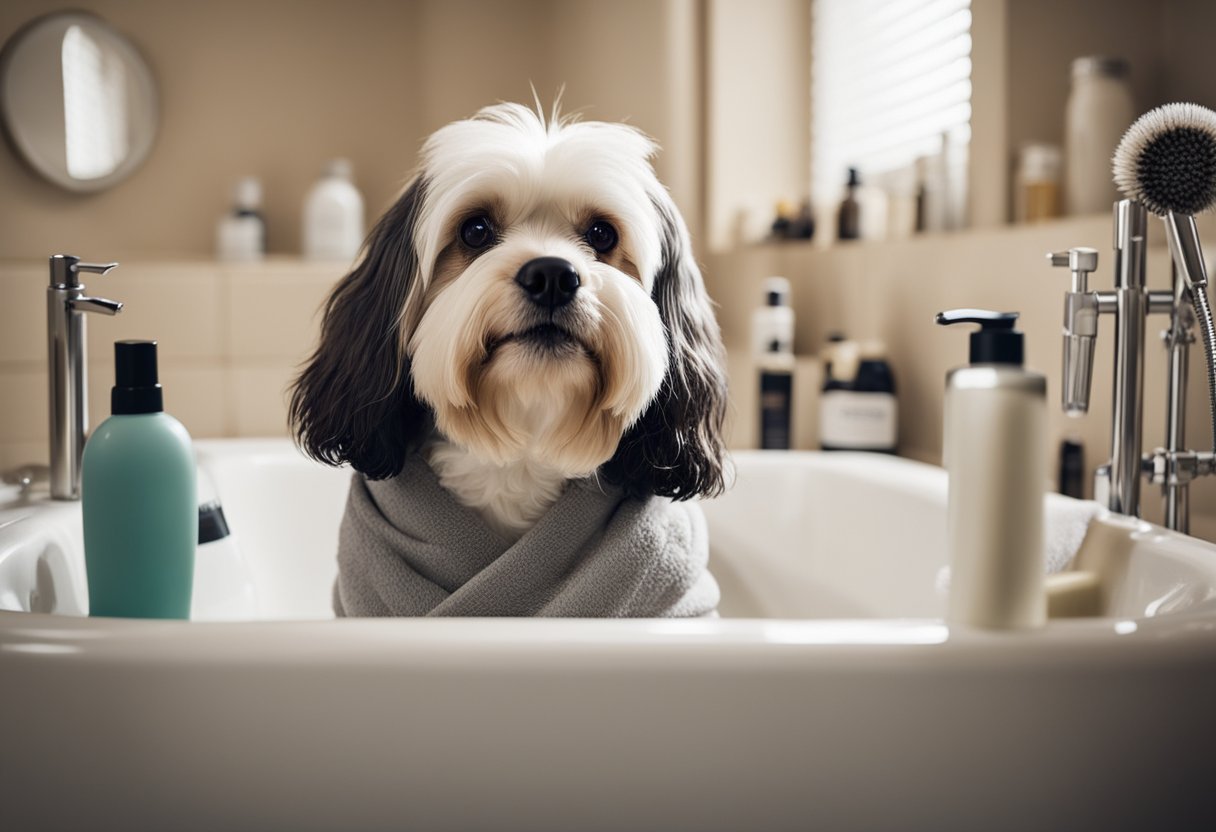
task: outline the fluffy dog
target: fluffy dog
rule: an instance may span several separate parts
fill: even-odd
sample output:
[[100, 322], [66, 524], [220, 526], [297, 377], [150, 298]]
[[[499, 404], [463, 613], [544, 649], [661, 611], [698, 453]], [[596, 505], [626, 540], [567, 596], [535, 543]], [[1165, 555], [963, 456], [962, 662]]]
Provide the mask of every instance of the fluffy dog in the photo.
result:
[[519, 104], [499, 104], [440, 129], [425, 142], [420, 168], [394, 206], [377, 222], [354, 269], [338, 283], [325, 306], [320, 343], [295, 382], [289, 414], [298, 442], [310, 456], [330, 464], [348, 463], [369, 481], [395, 477], [411, 454], [420, 453], [447, 489], [508, 541], [518, 540], [553, 505], [570, 481], [594, 476], [639, 501], [658, 496], [680, 501], [721, 492], [724, 474], [723, 424], [726, 390], [720, 333], [690, 246], [686, 226], [650, 164], [656, 144], [629, 125], [547, 118]]

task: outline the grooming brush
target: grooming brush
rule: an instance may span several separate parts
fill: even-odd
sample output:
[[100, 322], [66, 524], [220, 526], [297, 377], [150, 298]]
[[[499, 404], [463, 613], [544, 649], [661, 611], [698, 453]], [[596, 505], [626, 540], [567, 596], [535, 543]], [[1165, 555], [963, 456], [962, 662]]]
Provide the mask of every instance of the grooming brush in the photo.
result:
[[1190, 289], [1207, 285], [1206, 273], [1193, 216], [1216, 207], [1216, 112], [1195, 104], [1175, 103], [1156, 108], [1140, 117], [1126, 132], [1115, 153], [1113, 161], [1114, 181], [1124, 194], [1163, 218], [1172, 255]]

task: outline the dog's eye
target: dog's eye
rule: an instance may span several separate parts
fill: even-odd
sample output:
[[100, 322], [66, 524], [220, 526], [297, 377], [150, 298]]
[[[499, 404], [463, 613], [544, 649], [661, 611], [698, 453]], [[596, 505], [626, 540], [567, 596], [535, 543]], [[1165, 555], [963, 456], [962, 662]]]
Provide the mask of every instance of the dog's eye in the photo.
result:
[[481, 249], [495, 242], [495, 235], [493, 227], [489, 219], [484, 216], [477, 216], [467, 220], [461, 225], [460, 236], [462, 242], [471, 249]]
[[596, 220], [585, 233], [584, 238], [595, 251], [602, 254], [611, 251], [618, 244], [618, 235], [616, 229], [608, 222], [601, 220]]

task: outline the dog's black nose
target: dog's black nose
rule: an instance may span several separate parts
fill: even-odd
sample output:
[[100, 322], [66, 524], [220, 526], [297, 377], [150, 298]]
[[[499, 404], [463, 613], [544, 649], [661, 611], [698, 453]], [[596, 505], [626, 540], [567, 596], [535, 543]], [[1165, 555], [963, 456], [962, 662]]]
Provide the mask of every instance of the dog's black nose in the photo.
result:
[[532, 302], [550, 310], [567, 304], [572, 300], [580, 284], [580, 278], [573, 264], [566, 260], [558, 257], [539, 257], [526, 262], [519, 270], [515, 279]]

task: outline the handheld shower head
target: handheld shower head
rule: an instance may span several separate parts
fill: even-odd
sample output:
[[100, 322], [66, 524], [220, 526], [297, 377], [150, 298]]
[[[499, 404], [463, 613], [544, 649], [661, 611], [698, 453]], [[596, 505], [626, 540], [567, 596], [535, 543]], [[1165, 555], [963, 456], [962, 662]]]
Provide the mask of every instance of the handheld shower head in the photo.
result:
[[1143, 115], [1128, 129], [1115, 152], [1113, 166], [1115, 182], [1127, 196], [1163, 218], [1170, 250], [1176, 265], [1192, 292], [1206, 287], [1207, 277], [1193, 215], [1216, 207], [1216, 113], [1197, 104], [1175, 103], [1156, 108]]
[[1149, 211], [1164, 217], [1170, 213], [1194, 215], [1216, 207], [1216, 112], [1196, 104], [1176, 103], [1159, 107], [1143, 115], [1127, 130], [1113, 156], [1114, 182], [1125, 195], [1142, 203]]
[[1193, 214], [1204, 212], [1216, 206], [1216, 113], [1204, 107], [1189, 103], [1174, 103], [1157, 108], [1140, 117], [1126, 132], [1115, 152], [1113, 166], [1115, 182], [1128, 197], [1163, 218], [1170, 252], [1179, 273], [1187, 285], [1202, 333], [1206, 357], [1213, 443], [1216, 449], [1216, 327], [1207, 295], [1207, 277], [1203, 255]]

